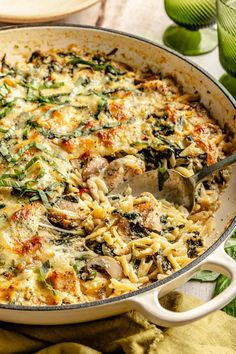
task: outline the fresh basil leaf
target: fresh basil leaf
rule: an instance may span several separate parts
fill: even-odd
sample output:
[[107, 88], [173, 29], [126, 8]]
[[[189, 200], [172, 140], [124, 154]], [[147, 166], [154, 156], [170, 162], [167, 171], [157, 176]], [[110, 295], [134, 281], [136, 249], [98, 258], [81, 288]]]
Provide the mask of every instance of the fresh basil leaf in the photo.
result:
[[[230, 285], [231, 281], [231, 279], [223, 275], [220, 275], [217, 280], [213, 296], [214, 297], [218, 295], [222, 292]], [[236, 317], [236, 297], [235, 299], [231, 301], [228, 305], [225, 306], [222, 310], [228, 314], [234, 317]]]
[[39, 270], [39, 275], [40, 273], [41, 280], [45, 281], [45, 279], [47, 275], [47, 274], [51, 268], [50, 262], [48, 259], [47, 261], [43, 263]]
[[191, 278], [191, 280], [195, 280], [203, 282], [210, 282], [214, 281], [219, 277], [219, 273], [213, 272], [208, 270], [204, 270], [199, 272]]
[[51, 206], [48, 200], [46, 193], [42, 190], [38, 190], [38, 193], [42, 202], [47, 209], [51, 208]]

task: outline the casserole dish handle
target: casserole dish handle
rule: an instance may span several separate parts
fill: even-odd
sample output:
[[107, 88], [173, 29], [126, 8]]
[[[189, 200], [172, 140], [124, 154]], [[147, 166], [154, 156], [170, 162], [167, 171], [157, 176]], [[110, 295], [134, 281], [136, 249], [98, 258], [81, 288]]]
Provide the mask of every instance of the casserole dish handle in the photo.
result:
[[189, 275], [187, 280], [191, 278], [197, 271], [205, 269], [221, 273], [227, 276], [231, 277], [231, 283], [226, 290], [211, 300], [193, 309], [182, 312], [175, 312], [165, 309], [161, 304], [159, 300], [160, 297], [186, 282], [186, 278], [183, 280], [176, 278], [176, 281], [172, 280], [171, 284], [165, 284], [168, 286], [168, 290], [165, 289], [165, 285], [160, 289], [155, 289], [151, 292], [145, 293], [131, 300], [132, 302], [132, 307], [142, 313], [147, 319], [156, 324], [161, 326], [168, 327], [184, 325], [199, 319], [217, 310], [222, 308], [236, 297], [236, 262], [231, 257], [226, 254], [222, 244], [222, 247], [218, 249], [204, 261]]

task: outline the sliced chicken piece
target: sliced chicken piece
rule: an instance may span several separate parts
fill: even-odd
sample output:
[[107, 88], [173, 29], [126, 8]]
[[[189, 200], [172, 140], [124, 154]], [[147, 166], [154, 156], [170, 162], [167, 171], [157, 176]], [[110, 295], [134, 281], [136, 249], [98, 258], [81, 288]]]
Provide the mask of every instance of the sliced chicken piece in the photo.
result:
[[78, 200], [73, 202], [73, 201], [62, 199], [57, 202], [49, 211], [48, 214], [48, 218], [51, 223], [58, 227], [60, 227], [64, 229], [72, 229], [77, 227], [89, 214], [90, 210], [84, 202], [78, 198]]
[[147, 200], [139, 204], [135, 204], [135, 210], [140, 213], [140, 222], [139, 222], [142, 227], [158, 232], [160, 232], [162, 228], [160, 218], [162, 214], [159, 205], [158, 201], [149, 193], [145, 192], [140, 195], [137, 199], [137, 200], [143, 197], [148, 197]]
[[108, 167], [108, 163], [106, 159], [102, 157], [98, 156], [95, 156], [89, 161], [83, 171], [83, 179], [87, 180], [89, 178], [93, 176], [97, 176], [101, 173]]
[[144, 162], [140, 159], [136, 157], [131, 155], [127, 155], [127, 156], [115, 160], [110, 163], [106, 169], [104, 173], [104, 180], [110, 192], [112, 190], [120, 184], [132, 177], [139, 174], [143, 173], [145, 170], [145, 166]]

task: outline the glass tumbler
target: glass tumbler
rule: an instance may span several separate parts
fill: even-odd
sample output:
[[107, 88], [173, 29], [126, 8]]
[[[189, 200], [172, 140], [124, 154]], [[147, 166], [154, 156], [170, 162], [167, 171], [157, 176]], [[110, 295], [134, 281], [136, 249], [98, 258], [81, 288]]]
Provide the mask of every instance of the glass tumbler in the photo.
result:
[[219, 81], [225, 86], [232, 95], [236, 98], [236, 0], [217, 0], [217, 25], [218, 29], [219, 51], [219, 56], [220, 62], [223, 67], [227, 73], [222, 76]]
[[214, 25], [216, 18], [216, 5], [215, 0], [164, 0], [165, 9], [167, 14], [177, 25], [170, 25], [165, 31], [163, 37], [164, 44], [173, 49], [185, 55], [200, 55], [212, 51], [217, 45], [217, 34], [215, 30], [210, 28], [204, 28]]

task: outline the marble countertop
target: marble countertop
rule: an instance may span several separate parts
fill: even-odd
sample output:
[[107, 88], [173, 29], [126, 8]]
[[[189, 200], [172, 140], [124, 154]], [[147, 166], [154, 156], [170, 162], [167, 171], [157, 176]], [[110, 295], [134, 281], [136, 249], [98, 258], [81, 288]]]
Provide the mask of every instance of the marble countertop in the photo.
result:
[[[80, 12], [67, 17], [59, 21], [54, 22], [54, 24], [82, 24], [114, 29], [134, 34], [157, 42], [162, 43], [162, 35], [167, 26], [172, 23], [166, 14], [164, 9], [163, 0], [100, 0], [94, 5]], [[213, 75], [217, 79], [222, 75], [223, 71], [218, 58], [218, 47], [210, 53], [204, 55], [191, 57], [191, 59]], [[211, 298], [214, 287], [214, 284], [210, 283], [189, 282], [180, 289], [190, 294], [200, 298], [205, 301]], [[0, 24], [3, 26], [7, 24]]]
[[[162, 43], [162, 35], [167, 26], [173, 23], [166, 14], [164, 8], [164, 0], [101, 0], [98, 3], [87, 9], [57, 22], [58, 23], [68, 23], [94, 25], [119, 30], [141, 36], [157, 42]], [[218, 48], [210, 53], [203, 55], [190, 57], [190, 59], [197, 63], [212, 74], [215, 78], [219, 78], [224, 71], [220, 65], [218, 57]]]

